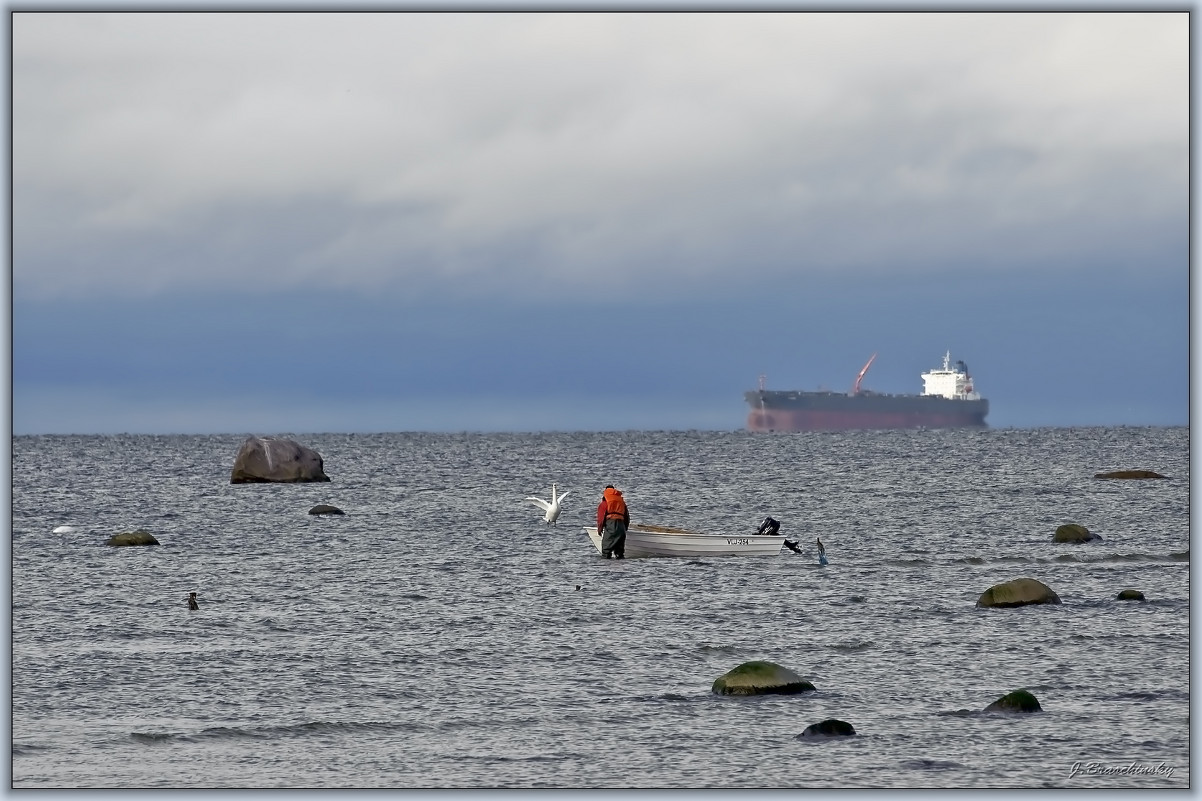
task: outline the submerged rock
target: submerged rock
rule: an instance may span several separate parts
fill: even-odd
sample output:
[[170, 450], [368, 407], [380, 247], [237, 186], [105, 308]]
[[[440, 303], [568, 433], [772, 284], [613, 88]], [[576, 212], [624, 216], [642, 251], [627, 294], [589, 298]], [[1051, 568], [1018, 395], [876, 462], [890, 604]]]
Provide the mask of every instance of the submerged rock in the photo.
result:
[[714, 682], [711, 689], [714, 694], [735, 695], [784, 694], [794, 694], [816, 690], [814, 686], [791, 670], [772, 662], [759, 660], [744, 663], [729, 671]]
[[268, 437], [249, 437], [239, 449], [231, 475], [231, 484], [275, 482], [279, 483], [324, 482], [331, 481], [324, 472], [322, 457], [315, 451], [288, 439]]
[[1086, 527], [1073, 523], [1060, 526], [1056, 530], [1053, 537], [1053, 542], [1060, 543], [1079, 543], [1095, 541], [1102, 541], [1101, 536], [1091, 532]]
[[1127, 600], [1146, 601], [1145, 597], [1142, 592], [1132, 589], [1126, 589], [1119, 592], [1116, 597], [1116, 600]]
[[324, 515], [328, 514], [335, 515], [341, 515], [346, 514], [340, 509], [330, 505], [320, 504], [313, 507], [309, 510], [308, 514], [313, 515]]
[[976, 607], [999, 607], [1004, 608], [1035, 604], [1060, 604], [1061, 600], [1053, 590], [1039, 581], [1029, 578], [1021, 578], [996, 585], [985, 591], [979, 598]]
[[150, 533], [141, 529], [130, 532], [119, 533], [110, 537], [106, 544], [110, 546], [133, 546], [156, 545], [161, 544]]
[[836, 719], [828, 719], [809, 726], [795, 739], [824, 736], [852, 736], [856, 734], [853, 726], [849, 723]]
[[1094, 478], [1101, 479], [1163, 479], [1167, 477], [1153, 471], [1145, 470], [1119, 470], [1117, 471], [1105, 472], [1095, 474]]
[[1012, 692], [1002, 697], [985, 708], [984, 712], [1012, 712], [1023, 713], [1040, 712], [1042, 709], [1036, 697], [1028, 691], [1020, 689]]

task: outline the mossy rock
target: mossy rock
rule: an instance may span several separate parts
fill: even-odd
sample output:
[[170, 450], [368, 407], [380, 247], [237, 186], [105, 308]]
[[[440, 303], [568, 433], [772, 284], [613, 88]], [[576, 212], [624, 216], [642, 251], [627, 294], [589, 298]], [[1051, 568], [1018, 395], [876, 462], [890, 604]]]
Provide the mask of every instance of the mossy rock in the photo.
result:
[[1020, 689], [1007, 694], [985, 708], [984, 712], [1007, 712], [1024, 713], [1041, 712], [1042, 708], [1034, 695], [1027, 691]]
[[127, 532], [119, 533], [110, 537], [106, 544], [110, 546], [136, 546], [157, 545], [161, 544], [148, 532], [140, 529], [132, 532]]
[[718, 678], [712, 685], [712, 692], [716, 694], [729, 695], [793, 694], [816, 690], [814, 686], [789, 669], [769, 661], [756, 660], [740, 665]]
[[852, 736], [856, 734], [853, 726], [849, 723], [836, 719], [828, 719], [821, 722], [808, 726], [796, 739], [811, 737]]
[[1145, 470], [1119, 470], [1117, 471], [1105, 472], [1095, 474], [1094, 478], [1099, 479], [1163, 479], [1167, 477], [1153, 471]]
[[343, 510], [333, 506], [324, 504], [320, 504], [313, 507], [309, 510], [308, 514], [313, 515], [344, 515]]
[[1132, 589], [1126, 589], [1119, 592], [1116, 597], [1116, 600], [1125, 600], [1146, 601], [1145, 597], [1142, 592]]
[[996, 585], [983, 592], [976, 603], [976, 607], [996, 607], [1005, 608], [1036, 604], [1061, 604], [1061, 600], [1053, 590], [1043, 583], [1031, 578], [1021, 578]]
[[1053, 537], [1053, 542], [1060, 543], [1079, 543], [1095, 541], [1101, 542], [1101, 536], [1091, 532], [1086, 527], [1073, 523], [1060, 526], [1056, 530]]

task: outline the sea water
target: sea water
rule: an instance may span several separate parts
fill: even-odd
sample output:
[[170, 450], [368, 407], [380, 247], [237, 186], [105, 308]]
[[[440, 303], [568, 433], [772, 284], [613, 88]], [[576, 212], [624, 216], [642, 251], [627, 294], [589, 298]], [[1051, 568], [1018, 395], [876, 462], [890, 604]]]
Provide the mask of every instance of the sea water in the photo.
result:
[[[504, 434], [283, 434], [321, 453], [330, 483], [230, 485], [230, 468], [245, 436], [23, 436], [14, 438], [11, 536], [13, 788], [1183, 788], [1189, 787], [1189, 429], [1123, 427], [778, 434], [679, 432]], [[803, 550], [770, 557], [601, 560], [583, 532], [608, 482], [623, 490], [634, 521], [745, 535], [771, 514]], [[811, 681], [817, 691], [793, 696], [732, 697], [712, 694], [713, 680], [750, 659], [774, 661]], [[1048, 584], [1064, 603], [993, 610], [974, 606], [987, 587], [1022, 576]], [[1021, 687], [1038, 697], [1040, 714], [984, 714], [984, 706]], [[832, 717], [854, 725], [853, 738], [797, 738], [805, 727]], [[552, 481], [569, 494], [555, 526], [525, 496], [549, 497]], [[1055, 544], [1052, 533], [1064, 523], [1080, 523], [1102, 538], [1091, 544]], [[157, 537], [158, 547], [106, 547], [111, 534], [141, 528]], [[1152, 469], [1165, 480], [1103, 480], [1095, 472]], [[309, 516], [318, 503], [337, 505], [345, 516]], [[1128, 588], [1143, 592], [1146, 602], [1115, 600]], [[820, 535], [830, 564], [819, 566], [815, 541]]]

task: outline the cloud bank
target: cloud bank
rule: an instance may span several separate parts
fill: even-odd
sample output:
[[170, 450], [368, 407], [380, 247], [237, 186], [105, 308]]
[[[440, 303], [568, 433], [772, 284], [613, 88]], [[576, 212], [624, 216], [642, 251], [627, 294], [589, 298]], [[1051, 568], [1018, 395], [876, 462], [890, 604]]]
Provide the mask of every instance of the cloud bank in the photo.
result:
[[1046, 267], [1060, 263], [1148, 264], [1148, 247], [1161, 254], [1185, 242], [1188, 178], [1188, 15], [1160, 13], [378, 14], [62, 14], [18, 13], [13, 16], [14, 288], [18, 296], [148, 295], [222, 287], [248, 292], [329, 287], [413, 297], [439, 292], [517, 296], [594, 288], [600, 274], [615, 288], [665, 296], [810, 273], [942, 272]]

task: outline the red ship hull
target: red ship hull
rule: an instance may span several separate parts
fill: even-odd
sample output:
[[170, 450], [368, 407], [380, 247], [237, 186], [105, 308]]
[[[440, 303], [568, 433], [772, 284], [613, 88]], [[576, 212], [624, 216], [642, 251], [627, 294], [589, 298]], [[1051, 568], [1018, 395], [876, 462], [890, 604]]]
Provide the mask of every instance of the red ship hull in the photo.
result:
[[980, 427], [986, 426], [982, 415], [956, 413], [908, 412], [868, 412], [825, 410], [756, 409], [750, 412], [747, 422], [748, 430], [761, 432], [830, 431], [870, 429], [941, 428]]

